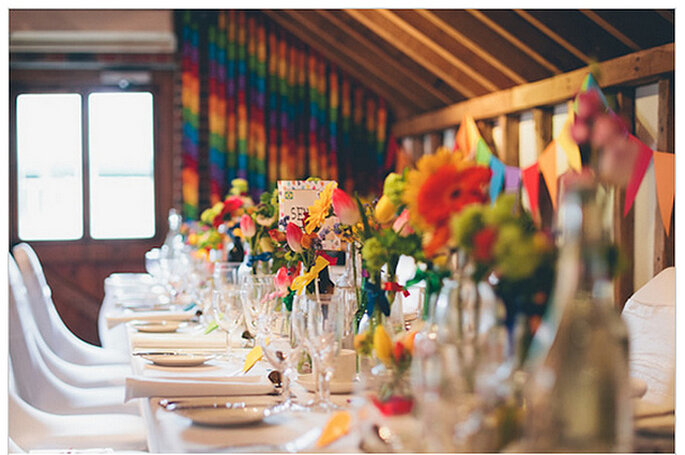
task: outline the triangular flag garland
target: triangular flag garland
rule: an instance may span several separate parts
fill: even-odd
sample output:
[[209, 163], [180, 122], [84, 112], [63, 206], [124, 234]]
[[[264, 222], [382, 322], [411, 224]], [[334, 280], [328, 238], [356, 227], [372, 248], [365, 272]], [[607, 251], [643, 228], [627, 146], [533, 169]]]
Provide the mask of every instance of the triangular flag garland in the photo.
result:
[[[592, 73], [588, 73], [581, 86], [580, 92], [584, 92], [592, 89], [597, 90], [601, 101], [605, 109], [608, 109], [609, 105], [599, 85], [594, 77]], [[575, 98], [573, 106], [575, 111], [577, 112], [577, 98]]]
[[569, 166], [572, 169], [579, 172], [581, 169], [581, 156], [579, 147], [572, 138], [570, 131], [573, 121], [572, 115], [569, 115], [560, 132], [558, 137], [556, 138], [556, 142], [566, 155]]
[[656, 184], [657, 200], [662, 221], [667, 236], [670, 235], [671, 216], [674, 202], [675, 188], [675, 155], [672, 153], [654, 151], [654, 168]]
[[490, 199], [493, 204], [502, 190], [503, 184], [504, 184], [505, 174], [507, 168], [495, 155], [491, 155], [489, 166], [492, 171], [489, 190]]
[[470, 153], [472, 153], [476, 147], [481, 137], [480, 133], [474, 120], [470, 115], [467, 115], [464, 120], [464, 122], [466, 129], [467, 148], [466, 150]]
[[537, 162], [521, 171], [523, 185], [527, 192], [531, 211], [534, 217], [536, 217], [538, 206], [539, 176], [538, 178], [539, 169]]
[[539, 169], [543, 176], [555, 211], [557, 207], [557, 164], [556, 145], [555, 141], [552, 141], [538, 158]]
[[478, 164], [487, 166], [490, 162], [490, 159], [493, 155], [485, 141], [482, 137], [477, 140], [476, 146], [476, 163]]
[[643, 179], [652, 157], [653, 151], [633, 135], [629, 135], [629, 140], [632, 142], [637, 144], [639, 148], [638, 153], [631, 177], [626, 188], [626, 195], [624, 209], [624, 216], [626, 216], [632, 206], [641, 183]]
[[468, 153], [468, 149], [465, 120], [464, 122], [463, 120], [457, 131], [455, 138], [455, 142], [454, 149], [455, 151], [459, 150], [465, 153]]
[[505, 175], [505, 193], [514, 193], [518, 192], [520, 187], [521, 173], [521, 168], [514, 166], [506, 166]]

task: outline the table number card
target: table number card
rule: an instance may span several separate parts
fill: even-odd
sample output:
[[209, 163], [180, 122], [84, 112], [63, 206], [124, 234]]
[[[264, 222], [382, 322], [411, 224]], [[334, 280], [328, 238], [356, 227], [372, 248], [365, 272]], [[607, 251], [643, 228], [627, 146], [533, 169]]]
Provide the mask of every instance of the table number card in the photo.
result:
[[[318, 197], [320, 193], [330, 181], [306, 181], [299, 180], [295, 181], [278, 181], [279, 219], [279, 228], [283, 230], [288, 221], [302, 227], [305, 214], [309, 206], [311, 206]], [[324, 250], [342, 250], [341, 240], [333, 233], [334, 224], [339, 221], [335, 216], [327, 219], [319, 232], [325, 232], [322, 240]]]

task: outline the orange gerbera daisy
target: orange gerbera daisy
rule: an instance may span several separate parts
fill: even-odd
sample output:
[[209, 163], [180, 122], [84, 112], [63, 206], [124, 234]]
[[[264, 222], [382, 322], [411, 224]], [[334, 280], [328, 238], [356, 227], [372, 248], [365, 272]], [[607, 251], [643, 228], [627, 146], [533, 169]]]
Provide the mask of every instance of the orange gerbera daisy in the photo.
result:
[[448, 223], [451, 215], [460, 211], [468, 204], [486, 202], [488, 198], [486, 190], [491, 174], [490, 169], [465, 161], [460, 153], [450, 151], [442, 147], [435, 154], [422, 157], [417, 164], [417, 169], [410, 171], [403, 199], [407, 206], [413, 223], [418, 227], [430, 233], [430, 240], [424, 248], [427, 255], [431, 256], [449, 240]]
[[311, 234], [316, 229], [322, 226], [324, 221], [328, 217], [329, 211], [332, 205], [332, 193], [337, 187], [337, 182], [329, 182], [324, 188], [319, 195], [319, 198], [314, 202], [312, 206], [308, 207], [308, 217], [305, 221], [305, 230], [307, 234]]

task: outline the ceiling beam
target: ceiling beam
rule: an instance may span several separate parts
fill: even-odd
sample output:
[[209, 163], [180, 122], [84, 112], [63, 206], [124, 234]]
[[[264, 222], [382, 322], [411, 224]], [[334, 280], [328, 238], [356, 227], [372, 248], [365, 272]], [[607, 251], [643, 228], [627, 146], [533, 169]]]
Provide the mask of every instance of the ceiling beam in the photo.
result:
[[468, 98], [480, 95], [488, 91], [481, 86], [475, 87], [471, 84], [465, 84], [465, 78], [457, 78], [453, 67], [433, 52], [426, 52], [428, 49], [409, 34], [392, 32], [392, 24], [376, 12], [368, 10], [363, 11], [348, 9], [345, 12], [358, 22], [420, 64], [432, 73], [439, 77], [447, 84]]
[[592, 63], [592, 59], [587, 55], [569, 42], [564, 38], [526, 11], [518, 9], [514, 11], [521, 17], [572, 54], [585, 63], [588, 64]]
[[512, 44], [535, 60], [537, 62], [555, 74], [560, 74], [562, 73], [561, 69], [552, 63], [532, 48], [520, 40], [514, 35], [481, 12], [477, 10], [469, 9], [468, 12], [484, 24], [507, 40]]
[[429, 98], [419, 90], [409, 85], [407, 80], [399, 77], [388, 77], [387, 70], [369, 60], [365, 51], [357, 48], [356, 43], [350, 43], [348, 35], [340, 34], [334, 34], [330, 28], [326, 30], [321, 28], [314, 20], [318, 17], [308, 17], [316, 14], [310, 11], [306, 12], [295, 10], [285, 10], [284, 13], [289, 16], [302, 27], [308, 30], [312, 38], [323, 43], [327, 46], [337, 50], [346, 57], [352, 63], [357, 65], [385, 82], [391, 87], [424, 111], [436, 106], [436, 103], [431, 103]]
[[[392, 130], [396, 137], [410, 136], [443, 129], [460, 123], [465, 115], [469, 114], [475, 119], [486, 119], [505, 114], [520, 112], [532, 108], [552, 105], [571, 99], [578, 91], [583, 80], [589, 72], [588, 68], [581, 68], [571, 72], [471, 99], [434, 111], [396, 122]], [[664, 45], [626, 55], [597, 64], [596, 73], [600, 86], [607, 87], [624, 84], [632, 85], [650, 80], [659, 75], [673, 72], [675, 63], [674, 42]]]
[[669, 10], [656, 10], [657, 13], [665, 19], [672, 24], [674, 23], [674, 15], [673, 11]]
[[636, 43], [623, 33], [607, 21], [600, 16], [596, 12], [589, 10], [585, 10], [581, 9], [580, 11], [591, 20], [613, 36], [622, 43], [634, 51], [639, 51], [641, 48]]
[[457, 42], [466, 47], [483, 60], [504, 74], [518, 84], [529, 82], [519, 74], [514, 71], [508, 66], [504, 64], [485, 49], [481, 47], [476, 43], [445, 22], [432, 12], [424, 9], [419, 9], [415, 12], [429, 21], [439, 29]]
[[328, 10], [317, 10], [317, 13], [323, 17], [347, 35], [359, 42], [375, 55], [379, 62], [388, 67], [392, 67], [393, 71], [403, 74], [421, 86], [432, 95], [439, 99], [445, 103], [450, 103], [454, 101], [443, 91], [436, 88], [430, 83], [400, 63], [395, 59], [390, 57], [379, 47], [341, 19], [335, 14]]
[[373, 76], [363, 73], [354, 65], [349, 64], [344, 57], [339, 54], [337, 50], [331, 50], [315, 40], [312, 40], [310, 35], [298, 25], [279, 11], [271, 10], [264, 10], [263, 13], [326, 58], [336, 63], [341, 69], [379, 95], [385, 98], [386, 102], [392, 107], [396, 114], [397, 118], [403, 118], [412, 113], [419, 112], [421, 109], [416, 106], [409, 100], [405, 100], [401, 101], [402, 95], [395, 92]]

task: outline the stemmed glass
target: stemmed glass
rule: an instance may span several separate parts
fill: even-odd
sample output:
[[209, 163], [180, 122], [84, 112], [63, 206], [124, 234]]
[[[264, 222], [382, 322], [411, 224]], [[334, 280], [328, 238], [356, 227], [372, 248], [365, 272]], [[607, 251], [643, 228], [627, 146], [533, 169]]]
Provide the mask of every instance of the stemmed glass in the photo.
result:
[[240, 286], [246, 326], [248, 332], [253, 339], [257, 334], [257, 323], [258, 317], [266, 312], [270, 298], [276, 291], [275, 283], [273, 274], [258, 274], [254, 275], [245, 275], [241, 280]]
[[212, 293], [212, 305], [214, 316], [218, 326], [226, 332], [226, 356], [227, 360], [231, 360], [231, 334], [239, 325], [243, 317], [243, 307], [241, 301], [240, 291], [235, 288], [224, 288], [222, 289], [215, 289]]
[[302, 411], [307, 409], [294, 402], [290, 390], [290, 378], [302, 349], [301, 345], [295, 337], [291, 325], [291, 315], [277, 296], [273, 294], [269, 300], [266, 311], [257, 318], [257, 343], [261, 347], [266, 358], [270, 363], [280, 374], [283, 400], [271, 410], [275, 412], [288, 411]]
[[340, 350], [341, 340], [340, 328], [344, 325], [339, 321], [344, 318], [344, 309], [342, 305], [338, 305], [331, 299], [331, 295], [320, 295], [310, 297], [305, 295], [296, 297], [293, 306], [293, 329], [297, 337], [302, 340], [312, 359], [314, 376], [316, 380], [317, 395], [315, 400], [307, 404], [308, 408], [318, 411], [328, 411], [340, 408], [330, 400], [330, 383], [334, 370], [333, 360]]

